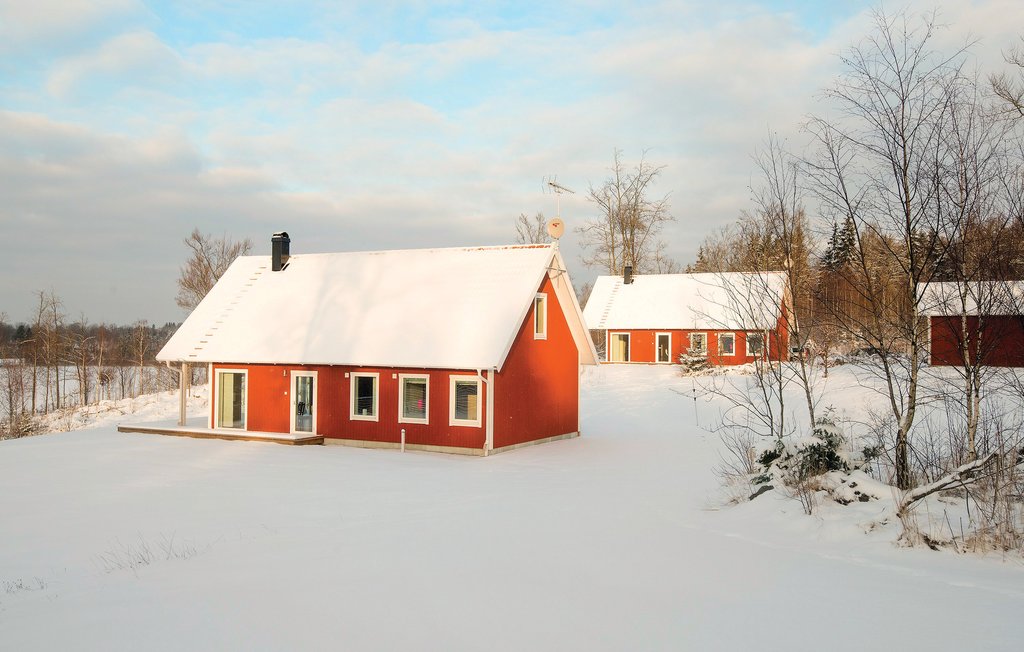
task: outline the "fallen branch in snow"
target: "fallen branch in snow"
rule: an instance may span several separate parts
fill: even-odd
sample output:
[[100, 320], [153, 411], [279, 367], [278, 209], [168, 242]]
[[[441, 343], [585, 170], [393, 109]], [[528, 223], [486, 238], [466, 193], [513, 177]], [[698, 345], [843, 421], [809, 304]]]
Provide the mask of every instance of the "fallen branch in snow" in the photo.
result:
[[999, 460], [999, 456], [995, 451], [982, 458], [962, 465], [949, 474], [932, 483], [918, 487], [906, 493], [898, 505], [897, 515], [902, 518], [913, 504], [934, 493], [954, 487], [961, 487], [972, 483], [979, 479], [989, 467]]

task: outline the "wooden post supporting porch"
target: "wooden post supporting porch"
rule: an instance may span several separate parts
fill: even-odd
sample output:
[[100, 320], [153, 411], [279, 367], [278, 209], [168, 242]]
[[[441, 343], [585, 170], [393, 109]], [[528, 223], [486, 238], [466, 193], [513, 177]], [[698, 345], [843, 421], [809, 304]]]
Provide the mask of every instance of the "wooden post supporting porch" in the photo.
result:
[[187, 398], [190, 390], [191, 380], [191, 372], [189, 363], [181, 361], [179, 371], [179, 413], [178, 426], [186, 426]]

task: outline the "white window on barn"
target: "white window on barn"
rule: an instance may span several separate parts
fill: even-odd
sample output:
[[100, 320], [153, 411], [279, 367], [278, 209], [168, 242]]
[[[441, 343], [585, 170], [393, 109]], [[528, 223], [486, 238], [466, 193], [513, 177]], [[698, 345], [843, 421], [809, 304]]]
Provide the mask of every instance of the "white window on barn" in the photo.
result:
[[608, 344], [608, 351], [607, 355], [610, 362], [628, 362], [630, 359], [630, 333], [610, 333]]
[[746, 335], [746, 352], [747, 356], [751, 356], [762, 357], [764, 354], [764, 334], [760, 332], [748, 332]]
[[246, 425], [247, 372], [243, 370], [217, 370], [216, 381], [216, 415], [215, 428], [222, 428], [245, 429]]
[[481, 383], [479, 378], [475, 376], [451, 376], [450, 397], [450, 415], [449, 424], [455, 426], [472, 426], [479, 427], [481, 423], [480, 396]]
[[534, 317], [533, 321], [534, 325], [534, 339], [546, 339], [547, 333], [547, 299], [546, 294], [539, 293], [535, 296], [534, 305]]
[[412, 423], [427, 424], [429, 415], [429, 376], [399, 374], [399, 416], [398, 421], [402, 423]]
[[379, 394], [378, 390], [379, 378], [379, 373], [350, 373], [350, 418], [354, 420], [378, 421], [378, 404]]
[[722, 333], [718, 335], [718, 351], [719, 355], [726, 355], [730, 356], [735, 355], [735, 333]]
[[656, 361], [659, 363], [671, 363], [671, 333], [656, 333]]
[[694, 355], [707, 355], [707, 333], [689, 333], [689, 339], [690, 343], [689, 352]]

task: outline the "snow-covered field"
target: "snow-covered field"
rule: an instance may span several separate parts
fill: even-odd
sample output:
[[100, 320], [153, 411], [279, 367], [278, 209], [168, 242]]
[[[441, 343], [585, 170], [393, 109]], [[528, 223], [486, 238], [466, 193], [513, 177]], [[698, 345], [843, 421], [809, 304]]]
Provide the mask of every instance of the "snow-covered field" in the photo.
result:
[[[814, 516], [804, 516], [798, 502], [775, 493], [735, 507], [722, 507], [723, 493], [715, 473], [721, 443], [696, 424], [709, 425], [718, 409], [713, 402], [690, 400], [694, 383], [658, 366], [588, 370], [583, 389], [583, 437], [482, 458], [337, 447], [299, 447], [116, 433], [113, 423], [173, 417], [177, 398], [171, 393], [134, 404], [134, 415], [107, 409], [86, 429], [0, 443], [0, 649], [507, 650], [820, 650], [1019, 650], [1024, 639], [1024, 568], [1019, 561], [898, 547], [887, 501], [821, 506]], [[857, 387], [850, 371], [835, 370], [830, 388], [852, 412], [875, 396]], [[191, 407], [200, 415], [206, 400], [200, 396]]]

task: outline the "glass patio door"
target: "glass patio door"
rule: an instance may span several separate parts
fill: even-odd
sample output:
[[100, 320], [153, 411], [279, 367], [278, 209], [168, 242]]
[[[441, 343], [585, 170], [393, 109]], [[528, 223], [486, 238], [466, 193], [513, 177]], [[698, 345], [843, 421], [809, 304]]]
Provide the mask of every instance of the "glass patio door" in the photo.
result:
[[246, 429], [246, 373], [242, 371], [218, 371], [216, 381], [216, 418], [214, 427], [222, 428]]
[[315, 409], [316, 411], [315, 372], [302, 372], [292, 371], [291, 430], [295, 433], [314, 433], [316, 430]]

